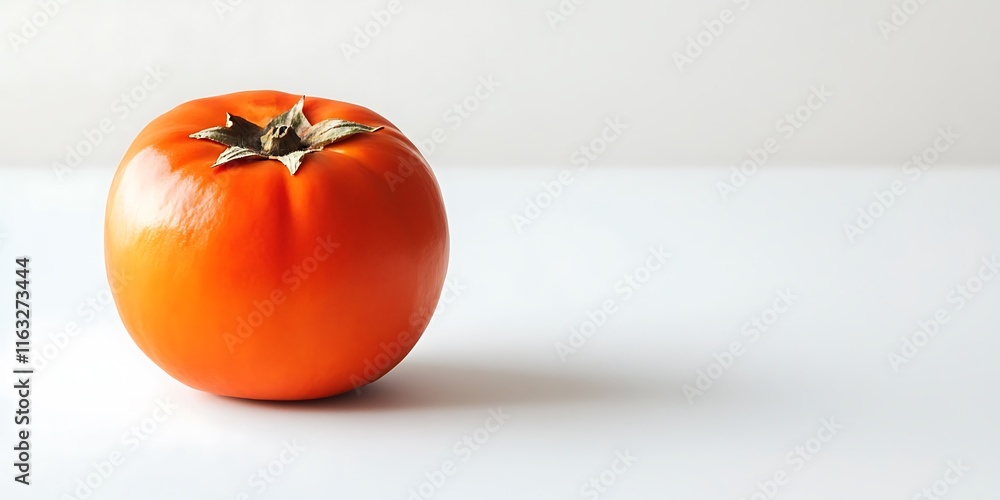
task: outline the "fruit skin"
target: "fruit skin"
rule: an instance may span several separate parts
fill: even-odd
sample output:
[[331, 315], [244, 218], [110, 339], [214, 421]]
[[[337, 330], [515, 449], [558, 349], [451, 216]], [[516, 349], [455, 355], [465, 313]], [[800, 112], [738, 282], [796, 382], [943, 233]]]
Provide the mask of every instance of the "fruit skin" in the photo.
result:
[[220, 395], [267, 400], [295, 400], [321, 398], [348, 391], [383, 376], [408, 353], [422, 333], [440, 296], [447, 268], [449, 241], [444, 205], [437, 182], [417, 148], [392, 124], [368, 108], [307, 96], [303, 112], [313, 124], [331, 117], [385, 127], [377, 132], [354, 136], [307, 155], [294, 177], [278, 160], [255, 160], [209, 168], [226, 146], [189, 137], [193, 132], [224, 124], [227, 111], [261, 125], [294, 105], [301, 96], [272, 91], [250, 91], [190, 101], [155, 119], [138, 135], [121, 162], [110, 189], [105, 218], [105, 262], [115, 302], [124, 325], [142, 351], [171, 376], [193, 388]]

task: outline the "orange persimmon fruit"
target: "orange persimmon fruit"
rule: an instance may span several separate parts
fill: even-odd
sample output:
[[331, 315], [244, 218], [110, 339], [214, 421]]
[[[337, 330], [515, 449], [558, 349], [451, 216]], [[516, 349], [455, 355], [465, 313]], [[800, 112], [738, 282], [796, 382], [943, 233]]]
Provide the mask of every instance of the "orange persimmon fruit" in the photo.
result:
[[141, 131], [121, 161], [110, 188], [105, 221], [105, 261], [115, 303], [123, 324], [139, 348], [168, 374], [192, 388], [220, 395], [262, 400], [296, 400], [321, 398], [349, 391], [380, 378], [402, 360], [423, 332], [441, 294], [448, 262], [449, 240], [445, 210], [439, 187], [425, 159], [411, 141], [382, 116], [354, 104], [271, 91], [249, 91], [189, 101], [158, 117]]

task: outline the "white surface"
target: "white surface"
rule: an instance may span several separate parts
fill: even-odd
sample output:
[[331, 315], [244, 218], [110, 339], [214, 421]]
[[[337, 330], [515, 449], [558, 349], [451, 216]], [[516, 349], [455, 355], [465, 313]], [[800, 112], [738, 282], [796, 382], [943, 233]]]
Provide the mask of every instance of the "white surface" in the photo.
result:
[[[588, 0], [510, 0], [489, 3], [460, 0], [369, 0], [354, 2], [311, 0], [173, 0], [166, 2], [51, 0], [1, 1], [0, 110], [18, 120], [0, 120], [0, 137], [18, 137], [5, 143], [5, 162], [49, 166], [106, 118], [116, 129], [87, 159], [95, 163], [116, 163], [138, 130], [152, 119], [185, 100], [248, 89], [267, 88], [355, 102], [380, 111], [414, 139], [430, 138], [437, 127], [449, 134], [449, 146], [436, 154], [435, 165], [559, 165], [599, 131], [604, 118], [618, 116], [631, 126], [626, 146], [609, 153], [608, 164], [713, 165], [732, 163], [787, 113], [794, 113], [814, 85], [826, 85], [836, 97], [775, 161], [790, 165], [896, 163], [901, 152], [921, 147], [938, 126], [953, 126], [967, 135], [952, 160], [969, 165], [1000, 161], [1000, 102], [995, 93], [1000, 84], [1000, 2], [989, 0]], [[23, 46], [9, 37], [24, 32], [24, 18], [46, 19], [40, 3], [67, 3]], [[473, 99], [481, 78], [491, 76], [502, 85], [483, 102]], [[343, 50], [366, 28], [377, 35], [348, 59]], [[701, 37], [702, 51], [679, 71], [674, 54], [697, 53], [690, 40]], [[475, 109], [459, 122], [453, 108], [467, 99]], [[149, 67], [159, 68], [166, 76], [141, 88]], [[136, 92], [135, 107], [124, 107], [121, 95]], [[567, 16], [553, 27], [548, 15], [561, 10]], [[383, 29], [374, 24], [373, 11], [388, 22]], [[899, 28], [884, 35], [880, 22]], [[731, 23], [721, 27], [724, 9]], [[392, 2], [398, 14], [385, 13]], [[904, 7], [913, 15], [893, 13]], [[47, 134], [23, 133], [45, 128]]]
[[[11, 467], [5, 465], [0, 498], [62, 498], [115, 450], [125, 458], [92, 498], [267, 498], [404, 499], [447, 459], [458, 468], [433, 499], [579, 498], [583, 484], [612, 465], [619, 450], [637, 458], [600, 499], [740, 499], [756, 493], [758, 484], [783, 469], [791, 479], [778, 490], [778, 499], [909, 499], [944, 476], [950, 460], [972, 466], [947, 495], [950, 500], [993, 498], [1000, 487], [998, 372], [1000, 280], [992, 280], [960, 311], [947, 301], [950, 289], [974, 276], [983, 257], [1000, 252], [1000, 171], [987, 168], [936, 168], [913, 183], [898, 168], [764, 168], [725, 204], [714, 189], [728, 168], [599, 168], [573, 173], [574, 182], [520, 235], [510, 218], [559, 169], [437, 169], [450, 214], [453, 239], [451, 278], [465, 289], [434, 318], [425, 336], [400, 367], [361, 394], [304, 404], [266, 404], [219, 398], [189, 389], [166, 376], [139, 352], [109, 306], [91, 319], [84, 304], [105, 290], [101, 242], [103, 202], [112, 171], [89, 167], [56, 184], [49, 169], [0, 169], [1, 266], [11, 270], [13, 255], [32, 256], [36, 350], [72, 321], [83, 329], [35, 378], [33, 397], [33, 486], [13, 486]], [[895, 179], [903, 179], [908, 190], [861, 238], [849, 243], [842, 226]], [[926, 347], [896, 374], [886, 355], [940, 307], [952, 318]], [[703, 397], [689, 404], [681, 390], [733, 340], [745, 340], [745, 352]], [[607, 298], [621, 308], [578, 352], [562, 363], [554, 347]], [[673, 255], [629, 301], [615, 291], [616, 282], [645, 263], [648, 247], [661, 245]], [[799, 298], [756, 343], [741, 335], [743, 324], [769, 307], [777, 290], [788, 288]], [[284, 442], [293, 440], [306, 449], [260, 494], [248, 484], [254, 472], [280, 457]], [[454, 443], [483, 426], [491, 407], [512, 416], [467, 462]], [[785, 456], [815, 435], [826, 417], [844, 427], [798, 472]], [[133, 451], [121, 435], [153, 414], [158, 400], [169, 400], [179, 407]], [[8, 422], [0, 436], [4, 463], [10, 462], [12, 427]], [[10, 372], [12, 337], [7, 334], [0, 369]], [[10, 415], [12, 390], [0, 389], [0, 413]], [[9, 306], [0, 311], [4, 324], [12, 318]]]

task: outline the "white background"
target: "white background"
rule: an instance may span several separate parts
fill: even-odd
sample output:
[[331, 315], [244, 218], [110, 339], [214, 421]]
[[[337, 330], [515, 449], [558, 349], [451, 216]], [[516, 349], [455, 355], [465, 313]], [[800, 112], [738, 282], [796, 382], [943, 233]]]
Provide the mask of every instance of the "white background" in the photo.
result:
[[[520, 234], [510, 220], [522, 199], [558, 172], [515, 167], [472, 169], [446, 167], [437, 170], [451, 216], [453, 300], [441, 307], [422, 340], [398, 368], [362, 393], [302, 405], [242, 402], [199, 393], [173, 381], [140, 353], [108, 302], [102, 263], [102, 208], [110, 176], [91, 171], [55, 186], [45, 170], [11, 169], [0, 184], [0, 207], [6, 215], [0, 262], [12, 269], [14, 254], [32, 255], [36, 350], [55, 353], [33, 380], [34, 487], [14, 487], [8, 466], [0, 483], [4, 498], [53, 498], [72, 491], [113, 451], [125, 452], [126, 459], [93, 498], [236, 498], [243, 491], [255, 498], [404, 498], [447, 459], [459, 468], [433, 499], [581, 498], [581, 485], [611, 465], [617, 451], [628, 451], [638, 459], [600, 499], [744, 498], [780, 469], [791, 477], [778, 498], [909, 499], [944, 476], [950, 460], [972, 467], [946, 498], [988, 499], [1000, 488], [997, 419], [1000, 279], [993, 278], [960, 309], [948, 296], [979, 273], [982, 258], [1000, 254], [999, 173], [981, 168], [940, 168], [907, 185], [907, 191], [853, 243], [842, 228], [895, 179], [906, 179], [896, 167], [841, 169], [771, 167], [724, 204], [713, 187], [726, 168], [596, 168], [574, 175], [575, 181]], [[950, 319], [910, 361], [894, 370], [887, 356], [943, 307]], [[734, 341], [744, 342], [744, 353], [699, 397], [689, 400], [682, 391]], [[556, 352], [605, 300], [614, 300], [618, 311], [564, 362]], [[248, 485], [253, 473], [278, 458], [285, 439], [307, 448], [261, 495]], [[455, 442], [482, 427], [492, 407], [512, 416], [466, 463], [454, 451]], [[644, 266], [651, 246], [665, 248], [672, 258], [629, 298], [615, 290], [620, 279]], [[799, 297], [755, 343], [741, 333], [746, 322], [770, 309], [779, 289]], [[844, 428], [797, 472], [786, 456], [815, 435], [826, 417]], [[179, 406], [136, 450], [129, 449], [121, 435], [151, 416], [159, 399]], [[72, 322], [82, 331], [57, 350], [56, 336]], [[3, 414], [12, 412], [11, 389], [0, 390]], [[1, 447], [11, 449], [12, 426], [5, 424]], [[3, 355], [0, 367], [8, 371], [13, 356]]]
[[[986, 0], [930, 0], [885, 40], [877, 23], [891, 20], [897, 0], [674, 1], [588, 0], [553, 28], [546, 13], [558, 11], [560, 0], [484, 2], [454, 0], [400, 1], [401, 12], [349, 61], [343, 50], [389, 1], [338, 2], [246, 0], [231, 10], [217, 8], [227, 0], [178, 0], [167, 2], [71, 1], [26, 44], [0, 50], [3, 115], [0, 137], [19, 137], [5, 143], [5, 157], [16, 163], [51, 165], [104, 118], [114, 119], [116, 130], [87, 160], [114, 165], [135, 134], [149, 120], [185, 100], [248, 89], [267, 88], [355, 102], [379, 111], [415, 139], [427, 138], [439, 126], [449, 133], [449, 141], [434, 153], [435, 165], [564, 165], [574, 149], [592, 138], [606, 117], [618, 116], [633, 127], [620, 148], [608, 153], [607, 163], [650, 165], [732, 164], [770, 133], [775, 122], [802, 102], [812, 85], [826, 85], [836, 97], [773, 162], [788, 164], [848, 164], [897, 163], [925, 145], [938, 126], [952, 126], [966, 134], [963, 146], [948, 161], [976, 164], [993, 163], [1000, 154], [997, 90], [1000, 86], [1000, 3]], [[734, 20], [682, 73], [672, 58], [727, 8]], [[491, 75], [503, 85], [456, 129], [443, 115], [475, 90], [479, 78]], [[141, 83], [148, 67], [158, 67], [168, 76], [124, 117], [113, 110], [115, 101]], [[0, 8], [0, 29], [20, 34], [24, 18], [40, 10], [34, 1], [4, 2]]]
[[[545, 16], [558, 2], [408, 2], [366, 49], [348, 61], [341, 49], [384, 3], [245, 2], [220, 16], [212, 2], [69, 2], [27, 44], [0, 50], [5, 159], [0, 168], [0, 277], [18, 255], [31, 255], [35, 351], [54, 353], [33, 379], [33, 487], [15, 485], [9, 464], [0, 473], [0, 498], [76, 498], [78, 485], [115, 451], [125, 458], [89, 498], [322, 498], [405, 499], [449, 459], [457, 467], [432, 499], [586, 498], [580, 487], [612, 466], [618, 451], [637, 457], [599, 499], [742, 499], [780, 471], [788, 476], [776, 499], [911, 499], [944, 478], [950, 462], [972, 467], [948, 490], [947, 499], [993, 498], [1000, 487], [999, 374], [1000, 280], [990, 279], [959, 309], [955, 287], [975, 285], [983, 260], [1000, 254], [997, 97], [1000, 62], [996, 3], [983, 1], [928, 2], [886, 41], [875, 24], [892, 16], [893, 2], [752, 2], [746, 12], [731, 2], [588, 1], [554, 29]], [[200, 393], [171, 380], [134, 346], [109, 302], [103, 263], [103, 208], [113, 170], [129, 141], [149, 120], [187, 99], [250, 88], [271, 88], [356, 102], [384, 114], [417, 141], [441, 127], [449, 138], [429, 152], [447, 204], [452, 237], [451, 288], [458, 296], [442, 305], [413, 353], [387, 377], [362, 392], [308, 404], [247, 403]], [[726, 7], [737, 19], [681, 73], [672, 56]], [[908, 363], [893, 367], [888, 357], [942, 308], [949, 319]], [[556, 350], [608, 299], [618, 309], [565, 361]], [[491, 75], [503, 84], [456, 128], [445, 114]], [[824, 86], [834, 94], [788, 137], [777, 122], [807, 102], [811, 86]], [[453, 448], [464, 436], [480, 434], [491, 408], [511, 416], [468, 461]], [[645, 266], [650, 247], [663, 247], [672, 257], [626, 300], [618, 282]], [[614, 117], [628, 125], [585, 170], [572, 163]], [[52, 169], [104, 119], [115, 126], [74, 169]], [[780, 289], [797, 298], [755, 342], [743, 333], [748, 321], [766, 315]], [[278, 460], [286, 440], [305, 448], [262, 492], [250, 485], [256, 472]], [[787, 456], [816, 436], [826, 418], [843, 427], [799, 470]], [[177, 406], [134, 450], [121, 436], [155, 415], [158, 401]], [[140, 87], [148, 67], [167, 75], [124, 115], [117, 112], [120, 95]], [[33, 2], [7, 2], [0, 10], [8, 35], [41, 8]], [[770, 139], [778, 150], [743, 180], [731, 169]], [[718, 375], [703, 395], [688, 399], [682, 389], [707, 369]], [[11, 462], [14, 432], [9, 423], [0, 426], [0, 464]], [[744, 352], [721, 374], [712, 364], [736, 340]], [[0, 389], [0, 417], [10, 423], [13, 390]], [[12, 367], [13, 337], [6, 334], [0, 364], [5, 373]], [[930, 166], [917, 177], [905, 162], [926, 153]], [[936, 140], [939, 128], [959, 134], [954, 144]], [[861, 234], [844, 229], [875, 213]], [[9, 307], [0, 309], [0, 322], [13, 321]], [[81, 333], [60, 341], [71, 323]]]

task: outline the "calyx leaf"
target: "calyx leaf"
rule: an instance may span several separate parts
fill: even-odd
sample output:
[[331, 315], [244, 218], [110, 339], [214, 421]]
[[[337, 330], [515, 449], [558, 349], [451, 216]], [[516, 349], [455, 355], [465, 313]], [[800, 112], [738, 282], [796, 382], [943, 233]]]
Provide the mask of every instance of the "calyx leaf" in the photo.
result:
[[326, 146], [356, 134], [376, 132], [382, 128], [338, 119], [328, 119], [312, 125], [303, 113], [304, 95], [291, 109], [271, 119], [266, 127], [261, 127], [241, 117], [228, 114], [225, 126], [216, 126], [191, 134], [190, 138], [210, 140], [228, 146], [211, 167], [217, 167], [237, 160], [249, 158], [274, 159], [284, 164], [293, 176], [301, 165], [302, 158], [309, 153], [320, 151]]

